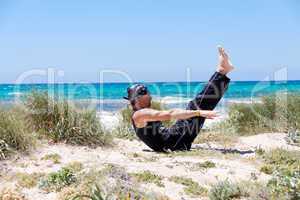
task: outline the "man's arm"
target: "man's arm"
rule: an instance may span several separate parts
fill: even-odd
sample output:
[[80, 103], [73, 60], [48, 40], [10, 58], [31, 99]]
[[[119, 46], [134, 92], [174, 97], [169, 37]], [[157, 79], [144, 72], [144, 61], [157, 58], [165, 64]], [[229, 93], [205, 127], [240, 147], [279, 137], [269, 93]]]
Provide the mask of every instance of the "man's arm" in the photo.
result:
[[217, 113], [215, 111], [205, 110], [194, 110], [176, 109], [172, 109], [164, 111], [162, 111], [146, 108], [148, 109], [143, 109], [138, 111], [134, 113], [133, 118], [134, 122], [137, 124], [143, 124], [147, 122], [154, 121], [167, 121], [173, 119], [186, 119], [194, 117], [199, 116], [210, 119], [215, 119], [213, 118], [217, 117]]

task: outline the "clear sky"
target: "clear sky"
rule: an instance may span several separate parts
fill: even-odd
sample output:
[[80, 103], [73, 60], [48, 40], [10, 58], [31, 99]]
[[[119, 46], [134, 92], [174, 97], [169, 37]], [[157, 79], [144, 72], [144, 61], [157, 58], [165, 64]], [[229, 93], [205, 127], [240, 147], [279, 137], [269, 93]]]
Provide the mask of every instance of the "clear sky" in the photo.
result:
[[[186, 67], [190, 69], [192, 81], [205, 81], [213, 71], [217, 62], [216, 45], [223, 44], [230, 52], [233, 62], [237, 69], [231, 76], [233, 80], [261, 80], [283, 67], [288, 67], [288, 79], [300, 79], [300, 0], [192, 0], [65, 0], [0, 0], [0, 83], [13, 83], [21, 73], [33, 69], [44, 69], [51, 67], [64, 71], [65, 76], [59, 79], [65, 82], [96, 82], [99, 78], [99, 71], [104, 69], [111, 70], [121, 70], [125, 72], [136, 81], [186, 81]], [[114, 75], [107, 75], [104, 81], [127, 81]], [[37, 78], [28, 81], [41, 81]]]

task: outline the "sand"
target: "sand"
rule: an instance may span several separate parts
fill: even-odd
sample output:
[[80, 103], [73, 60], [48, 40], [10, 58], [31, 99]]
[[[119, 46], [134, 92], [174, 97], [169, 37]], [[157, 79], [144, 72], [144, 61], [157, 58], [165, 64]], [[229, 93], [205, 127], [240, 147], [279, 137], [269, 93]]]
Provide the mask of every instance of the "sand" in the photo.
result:
[[[13, 177], [17, 172], [26, 173], [48, 173], [56, 171], [70, 163], [76, 161], [84, 164], [84, 169], [94, 168], [95, 167], [100, 169], [106, 164], [113, 164], [121, 166], [125, 168], [127, 172], [139, 172], [148, 170], [155, 174], [160, 175], [163, 179], [164, 187], [159, 187], [152, 183], [143, 184], [144, 189], [149, 192], [152, 191], [166, 195], [172, 199], [178, 200], [187, 199], [206, 199], [204, 198], [195, 198], [185, 194], [183, 185], [169, 181], [168, 177], [177, 176], [191, 178], [202, 186], [208, 189], [214, 184], [221, 180], [228, 179], [234, 181], [251, 180], [254, 176], [258, 181], [265, 182], [271, 177], [259, 171], [262, 164], [260, 161], [255, 159], [255, 149], [260, 148], [267, 150], [277, 148], [281, 148], [291, 150], [300, 150], [300, 148], [286, 143], [284, 133], [267, 133], [245, 137], [239, 137], [230, 149], [226, 149], [222, 144], [214, 143], [193, 145], [193, 151], [197, 154], [181, 154], [168, 156], [164, 154], [159, 154], [152, 151], [140, 141], [134, 140], [132, 141], [120, 139], [114, 139], [114, 146], [107, 148], [100, 147], [93, 149], [87, 147], [73, 146], [62, 143], [54, 144], [50, 144], [44, 141], [32, 152], [28, 155], [17, 154], [14, 158], [0, 162], [0, 167], [1, 173], [5, 175], [0, 178], [0, 189], [8, 186], [13, 188], [17, 183], [15, 178], [7, 179], [7, 177]], [[22, 188], [22, 192], [28, 200], [34, 200], [39, 199], [48, 200], [54, 200], [58, 198], [57, 193], [46, 193], [37, 187], [29, 189]], [[107, 112], [98, 113], [101, 117], [101, 121], [106, 129], [110, 129], [117, 125], [119, 116], [115, 114]], [[195, 164], [204, 162], [209, 161], [216, 163], [216, 167], [205, 169], [192, 169]], [[55, 164], [53, 161], [41, 159], [46, 155], [55, 153], [61, 156], [60, 163]], [[239, 153], [221, 154], [225, 150]], [[203, 149], [209, 150], [202, 153]], [[208, 119], [207, 124], [211, 123]]]
[[[142, 143], [136, 140], [132, 141], [119, 139], [114, 139], [115, 146], [111, 148], [100, 148], [92, 149], [85, 147], [80, 147], [72, 146], [61, 143], [52, 145], [44, 143], [35, 151], [27, 156], [19, 155], [12, 159], [0, 162], [0, 169], [9, 176], [19, 172], [33, 173], [34, 172], [42, 172], [47, 173], [58, 170], [69, 163], [74, 161], [83, 162], [85, 168], [97, 166], [100, 168], [106, 163], [114, 164], [122, 166], [129, 172], [139, 172], [144, 170], [148, 170], [163, 177], [163, 182], [166, 187], [159, 187], [153, 184], [145, 184], [145, 190], [152, 190], [166, 195], [173, 199], [196, 199], [185, 194], [183, 190], [183, 186], [169, 181], [168, 177], [175, 176], [179, 176], [191, 178], [202, 186], [208, 188], [213, 184], [221, 180], [227, 179], [235, 181], [248, 180], [255, 175], [259, 181], [267, 181], [269, 176], [259, 171], [260, 163], [251, 159], [255, 155], [254, 151], [247, 156], [243, 155], [219, 154], [210, 153], [206, 155], [189, 155], [167, 156], [153, 152]], [[284, 139], [285, 134], [281, 133], [267, 133], [258, 135], [246, 137], [240, 137], [237, 143], [235, 143], [233, 148], [238, 149], [253, 149], [259, 146], [264, 149], [281, 148], [300, 150], [299, 147], [287, 145]], [[46, 193], [36, 187], [31, 189], [23, 189], [22, 191], [28, 199], [44, 199], [48, 200], [57, 198], [57, 193]], [[216, 167], [208, 169], [198, 170], [192, 170], [191, 166], [196, 163], [210, 161], [215, 163]], [[56, 164], [50, 161], [40, 159], [50, 153], [56, 153], [61, 156], [60, 163]], [[0, 188], [9, 185], [14, 185], [16, 181], [12, 180], [8, 181], [2, 178]], [[132, 157], [133, 153], [136, 153], [140, 156]], [[216, 148], [222, 146], [214, 144]], [[206, 143], [201, 146], [205, 147]], [[198, 148], [200, 146], [194, 145]]]

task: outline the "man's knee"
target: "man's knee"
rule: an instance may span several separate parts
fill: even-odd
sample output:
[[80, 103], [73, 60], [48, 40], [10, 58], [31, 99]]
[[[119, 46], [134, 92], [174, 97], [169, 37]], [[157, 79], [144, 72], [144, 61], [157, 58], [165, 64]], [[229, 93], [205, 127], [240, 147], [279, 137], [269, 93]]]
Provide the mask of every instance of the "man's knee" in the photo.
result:
[[197, 101], [198, 100], [194, 99], [190, 101], [189, 102], [187, 106], [187, 110], [199, 110], [200, 108], [198, 104], [197, 105]]

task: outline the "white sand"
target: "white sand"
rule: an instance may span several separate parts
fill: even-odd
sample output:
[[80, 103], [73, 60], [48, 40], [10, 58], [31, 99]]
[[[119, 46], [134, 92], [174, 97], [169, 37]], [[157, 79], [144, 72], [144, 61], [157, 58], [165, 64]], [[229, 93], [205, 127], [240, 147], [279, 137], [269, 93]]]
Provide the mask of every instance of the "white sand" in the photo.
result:
[[[172, 199], [205, 199], [203, 198], [192, 198], [183, 192], [184, 186], [169, 181], [168, 177], [175, 176], [179, 176], [191, 178], [202, 186], [209, 189], [213, 184], [221, 180], [227, 179], [235, 181], [248, 180], [255, 175], [259, 181], [267, 181], [269, 176], [260, 172], [259, 170], [261, 163], [254, 160], [255, 154], [254, 152], [238, 156], [230, 156], [230, 154], [209, 154], [202, 156], [197, 156], [193, 155], [187, 156], [175, 156], [170, 157], [153, 152], [140, 141], [132, 141], [115, 139], [115, 146], [111, 148], [101, 148], [91, 149], [87, 147], [70, 146], [62, 143], [51, 145], [44, 143], [28, 156], [18, 155], [13, 159], [0, 162], [0, 171], [8, 176], [13, 175], [18, 172], [24, 172], [28, 173], [39, 172], [49, 173], [57, 170], [71, 162], [76, 161], [84, 163], [85, 170], [96, 166], [100, 169], [105, 163], [109, 163], [123, 166], [129, 172], [138, 172], [148, 170], [163, 177], [163, 182], [166, 187], [159, 187], [153, 184], [144, 184], [145, 190], [159, 192], [168, 196]], [[259, 147], [267, 150], [275, 148], [281, 148], [300, 151], [299, 147], [292, 146], [287, 144], [284, 138], [286, 134], [280, 133], [268, 133], [245, 137], [240, 137], [236, 143], [232, 145], [232, 149], [243, 150], [253, 150]], [[33, 200], [39, 199], [48, 200], [57, 199], [57, 193], [46, 193], [36, 187], [31, 189], [23, 189], [22, 191], [28, 199]], [[105, 128], [110, 129], [116, 126], [119, 122], [119, 115], [107, 112], [102, 112], [97, 114], [101, 117], [101, 121], [105, 126]], [[204, 170], [192, 170], [193, 164], [210, 160], [215, 163], [217, 167]], [[55, 164], [50, 161], [40, 159], [46, 154], [57, 153], [62, 157], [59, 164]], [[0, 180], [0, 189], [9, 185], [16, 185], [16, 180], [7, 181], [3, 176]], [[213, 143], [209, 146], [206, 144], [195, 145], [195, 147], [225, 149], [221, 144]], [[137, 153], [139, 157], [132, 157], [133, 153]], [[211, 123], [208, 119], [208, 124]]]
[[[163, 193], [174, 199], [194, 199], [184, 194], [182, 185], [168, 181], [168, 177], [175, 176], [181, 176], [191, 178], [202, 186], [209, 188], [213, 184], [220, 180], [228, 179], [236, 181], [249, 180], [254, 173], [257, 176], [258, 180], [265, 181], [270, 177], [260, 172], [259, 169], [260, 163], [243, 156], [227, 156], [222, 154], [202, 156], [183, 156], [169, 157], [150, 151], [142, 142], [115, 139], [116, 146], [112, 148], [100, 148], [92, 149], [85, 147], [77, 147], [64, 144], [56, 144], [54, 145], [44, 144], [29, 156], [21, 156], [16, 159], [3, 161], [0, 162], [0, 169], [11, 175], [18, 172], [25, 172], [29, 173], [38, 172], [43, 172], [48, 173], [59, 169], [72, 161], [78, 161], [84, 163], [85, 168], [97, 166], [100, 168], [106, 163], [116, 164], [125, 167], [128, 172], [137, 172], [147, 170], [164, 177], [163, 182], [165, 186], [161, 188], [152, 184], [146, 184], [145, 189]], [[235, 144], [235, 148], [248, 149], [255, 148], [258, 144], [262, 149], [267, 149], [279, 147], [289, 149], [300, 150], [300, 149], [286, 144], [284, 138], [284, 134], [278, 133], [270, 134], [265, 134], [239, 138], [239, 142]], [[24, 189], [23, 192], [29, 199], [56, 199], [56, 193], [50, 193], [46, 194], [36, 187], [32, 189]], [[207, 161], [207, 159], [215, 163], [217, 167], [205, 170], [191, 170], [192, 164]], [[40, 159], [49, 153], [58, 153], [62, 158], [59, 164], [54, 164], [50, 161]], [[2, 179], [0, 188], [12, 183]], [[157, 158], [152, 161], [140, 161], [143, 158]], [[133, 157], [132, 153], [137, 153], [142, 157]]]

